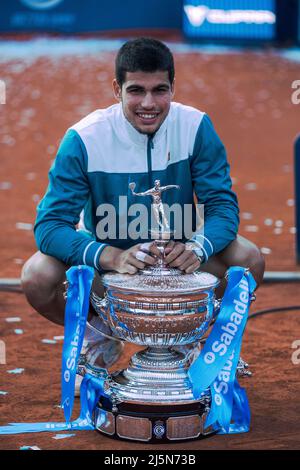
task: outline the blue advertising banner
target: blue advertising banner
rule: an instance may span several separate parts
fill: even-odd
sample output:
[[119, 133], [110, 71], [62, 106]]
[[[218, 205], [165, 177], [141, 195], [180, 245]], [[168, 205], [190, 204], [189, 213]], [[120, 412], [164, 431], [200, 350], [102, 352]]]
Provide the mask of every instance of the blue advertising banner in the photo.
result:
[[71, 33], [76, 32], [91, 32], [133, 29], [181, 29], [182, 19], [182, 0], [149, 0], [145, 3], [138, 0], [116, 0], [112, 2], [108, 0], [12, 0], [0, 3], [0, 32], [46, 31]]
[[276, 0], [184, 0], [184, 8], [183, 28], [185, 35], [191, 38], [232, 39], [271, 40], [276, 38]]

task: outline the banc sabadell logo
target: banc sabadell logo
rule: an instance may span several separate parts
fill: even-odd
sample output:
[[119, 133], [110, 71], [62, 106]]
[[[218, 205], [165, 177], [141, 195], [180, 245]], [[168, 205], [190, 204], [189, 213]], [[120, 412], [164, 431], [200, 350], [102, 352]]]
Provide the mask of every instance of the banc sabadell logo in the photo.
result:
[[47, 10], [55, 7], [63, 2], [65, 0], [20, 0], [21, 3], [26, 6], [32, 9], [37, 10]]

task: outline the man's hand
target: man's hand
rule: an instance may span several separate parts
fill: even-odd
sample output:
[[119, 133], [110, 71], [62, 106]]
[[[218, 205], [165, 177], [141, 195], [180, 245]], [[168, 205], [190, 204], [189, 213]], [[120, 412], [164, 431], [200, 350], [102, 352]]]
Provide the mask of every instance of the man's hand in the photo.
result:
[[126, 250], [122, 250], [114, 247], [108, 246], [104, 248], [100, 256], [99, 262], [101, 267], [106, 270], [117, 271], [115, 272], [124, 273], [135, 274], [139, 269], [143, 269], [147, 265], [154, 265], [156, 262], [156, 256], [159, 256], [159, 251], [153, 243], [145, 243], [141, 244], [138, 244]]
[[170, 267], [177, 268], [188, 273], [192, 273], [199, 268], [201, 263], [193, 251], [187, 249], [185, 244], [181, 242], [176, 242], [171, 240], [168, 244], [165, 250], [165, 261]]

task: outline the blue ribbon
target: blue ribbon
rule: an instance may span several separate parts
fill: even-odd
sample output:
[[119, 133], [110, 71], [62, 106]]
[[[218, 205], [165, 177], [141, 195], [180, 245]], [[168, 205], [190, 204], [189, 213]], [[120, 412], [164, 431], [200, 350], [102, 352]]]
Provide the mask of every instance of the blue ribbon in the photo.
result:
[[95, 428], [92, 421], [92, 417], [93, 411], [101, 395], [105, 395], [103, 389], [104, 383], [104, 379], [95, 378], [89, 374], [86, 374], [83, 379], [80, 390], [81, 410], [79, 418], [72, 422], [52, 422], [30, 423], [9, 423], [9, 425], [0, 427], [0, 434], [15, 434], [24, 433], [47, 432], [63, 431], [72, 429], [73, 430], [94, 430]]
[[245, 432], [249, 431], [250, 417], [249, 406], [245, 391], [240, 387], [236, 378], [236, 371], [241, 349], [242, 339], [248, 316], [252, 293], [256, 286], [255, 280], [249, 271], [240, 267], [231, 267], [228, 271], [228, 284], [221, 305], [220, 311], [212, 330], [200, 355], [190, 368], [188, 374], [193, 390], [194, 396], [197, 400], [208, 387], [211, 393], [211, 408], [205, 424], [206, 428], [211, 425], [219, 433], [228, 433]]
[[65, 420], [70, 423], [73, 408], [76, 373], [78, 361], [83, 342], [89, 306], [89, 297], [94, 273], [93, 269], [86, 266], [72, 267], [66, 273], [69, 284], [67, 294], [67, 299], [65, 311], [65, 318], [64, 341], [62, 357], [62, 363], [61, 386], [62, 392], [61, 405], [64, 410]]
[[95, 430], [92, 420], [92, 416], [96, 405], [99, 400], [101, 395], [105, 396], [103, 388], [105, 379], [95, 377], [87, 373], [83, 379], [80, 390], [81, 410], [79, 418], [70, 423], [74, 400], [75, 383], [77, 364], [83, 341], [89, 305], [89, 296], [94, 273], [93, 269], [86, 266], [79, 266], [77, 267], [71, 267], [66, 273], [69, 283], [65, 313], [65, 327], [64, 342], [62, 360], [62, 396], [61, 405], [64, 410], [66, 422], [20, 423], [11, 423], [6, 426], [0, 426], [0, 434], [11, 434], [41, 432], [45, 431], [82, 430]]

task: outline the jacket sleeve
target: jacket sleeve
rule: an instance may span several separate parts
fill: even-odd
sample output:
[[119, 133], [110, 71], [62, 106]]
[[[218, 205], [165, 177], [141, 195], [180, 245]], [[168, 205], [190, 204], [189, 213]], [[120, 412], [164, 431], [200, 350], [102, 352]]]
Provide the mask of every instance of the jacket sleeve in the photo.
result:
[[68, 265], [76, 265], [85, 264], [100, 270], [99, 259], [101, 252], [106, 245], [92, 240], [82, 232], [75, 230], [80, 217], [80, 213], [87, 201], [90, 193], [90, 189], [87, 174], [87, 155], [85, 147], [77, 131], [69, 130], [64, 137], [61, 143], [55, 160], [49, 172], [49, 184], [45, 195], [38, 206], [34, 230], [35, 238], [38, 248], [42, 253], [53, 256]]
[[193, 185], [198, 204], [204, 204], [204, 227], [194, 234], [192, 238], [202, 249], [206, 259], [222, 250], [232, 241], [236, 238], [239, 224], [239, 208], [236, 194], [232, 190], [232, 184], [230, 176], [230, 168], [227, 160], [225, 148], [215, 130], [209, 117], [205, 114], [198, 129], [195, 141], [193, 153], [191, 160], [191, 168]]

